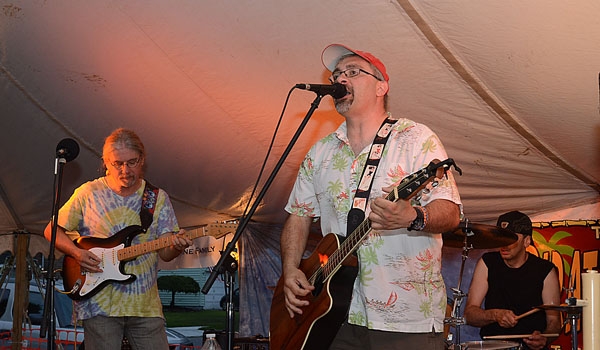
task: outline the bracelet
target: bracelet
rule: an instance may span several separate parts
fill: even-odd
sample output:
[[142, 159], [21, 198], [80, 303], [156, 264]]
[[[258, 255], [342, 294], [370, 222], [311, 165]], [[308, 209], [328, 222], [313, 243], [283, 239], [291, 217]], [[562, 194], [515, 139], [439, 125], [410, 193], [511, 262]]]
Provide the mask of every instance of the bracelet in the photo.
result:
[[416, 231], [420, 231], [424, 229], [426, 227], [428, 219], [428, 213], [426, 208], [421, 206], [416, 206], [414, 207], [413, 207], [417, 215], [417, 216], [413, 221], [409, 227], [407, 229], [410, 231], [414, 230]]

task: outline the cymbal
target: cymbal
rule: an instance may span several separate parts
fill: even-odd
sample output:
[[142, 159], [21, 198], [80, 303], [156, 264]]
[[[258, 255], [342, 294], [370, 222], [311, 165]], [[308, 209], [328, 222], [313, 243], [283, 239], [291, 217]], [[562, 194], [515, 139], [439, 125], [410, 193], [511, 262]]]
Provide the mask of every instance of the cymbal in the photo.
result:
[[538, 309], [555, 310], [563, 312], [581, 312], [583, 306], [562, 304], [558, 305], [549, 304], [545, 305], [542, 305], [534, 307]]
[[476, 249], [489, 249], [507, 246], [517, 241], [518, 238], [516, 234], [509, 230], [495, 226], [465, 222], [461, 222], [455, 230], [443, 233], [442, 236], [444, 245], [449, 247], [462, 248], [464, 247], [466, 237], [467, 246]]

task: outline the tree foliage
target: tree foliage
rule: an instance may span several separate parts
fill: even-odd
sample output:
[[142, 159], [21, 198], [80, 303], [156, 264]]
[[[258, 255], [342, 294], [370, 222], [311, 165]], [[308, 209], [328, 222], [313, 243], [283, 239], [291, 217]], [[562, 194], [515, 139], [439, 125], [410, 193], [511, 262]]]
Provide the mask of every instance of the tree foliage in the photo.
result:
[[162, 291], [171, 291], [171, 298], [170, 307], [174, 307], [175, 303], [175, 293], [183, 293], [187, 294], [192, 293], [196, 294], [200, 291], [200, 287], [198, 283], [192, 278], [187, 276], [181, 276], [174, 275], [170, 276], [162, 276], [158, 278], [158, 289]]

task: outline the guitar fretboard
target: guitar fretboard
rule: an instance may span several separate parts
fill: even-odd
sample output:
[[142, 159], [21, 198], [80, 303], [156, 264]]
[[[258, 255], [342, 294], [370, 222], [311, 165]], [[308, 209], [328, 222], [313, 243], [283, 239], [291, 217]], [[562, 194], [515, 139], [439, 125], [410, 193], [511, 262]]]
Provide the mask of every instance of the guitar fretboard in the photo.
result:
[[[155, 240], [138, 244], [120, 249], [117, 253], [117, 257], [119, 261], [126, 261], [147, 253], [155, 251], [172, 245], [175, 235], [165, 235]], [[192, 231], [185, 231], [184, 236], [191, 240], [204, 236], [212, 236], [218, 239], [227, 234], [235, 232], [237, 224], [211, 224], [211, 225], [199, 228]]]

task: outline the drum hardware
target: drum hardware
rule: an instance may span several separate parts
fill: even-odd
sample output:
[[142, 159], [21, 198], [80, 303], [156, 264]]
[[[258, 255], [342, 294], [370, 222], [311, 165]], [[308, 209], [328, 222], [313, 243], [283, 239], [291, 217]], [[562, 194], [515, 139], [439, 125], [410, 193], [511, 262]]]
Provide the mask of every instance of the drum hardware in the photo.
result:
[[[483, 338], [484, 340], [503, 339], [522, 339], [531, 336], [531, 334], [515, 334], [511, 335], [504, 335], [488, 336], [484, 336]], [[547, 338], [549, 338], [557, 337], [561, 334], [557, 333], [543, 333], [539, 335], [546, 337]]]
[[522, 349], [520, 343], [510, 341], [494, 340], [486, 340], [482, 341], [476, 341], [468, 342], [461, 344], [462, 348], [467, 350], [478, 349], [497, 349], [514, 350], [518, 350]]
[[566, 299], [570, 304], [552, 305], [541, 305], [535, 308], [547, 310], [554, 310], [562, 312], [565, 312], [566, 316], [561, 331], [565, 328], [569, 322], [571, 326], [571, 344], [573, 350], [578, 350], [577, 320], [579, 319], [583, 309], [583, 305], [569, 305], [573, 302], [573, 298]]
[[562, 289], [567, 292], [566, 302], [565, 304], [555, 305], [550, 304], [548, 305], [541, 305], [535, 308], [542, 310], [553, 310], [565, 313], [565, 317], [564, 322], [561, 328], [561, 332], [564, 330], [567, 324], [571, 324], [571, 345], [573, 350], [578, 350], [578, 342], [577, 321], [580, 317], [583, 309], [582, 300], [578, 300], [574, 295], [575, 289], [575, 279], [573, 273], [569, 277], [568, 287]]
[[[451, 315], [450, 317], [444, 319], [444, 323], [454, 327], [456, 335], [454, 338], [451, 332], [449, 332], [448, 337], [446, 341], [450, 348], [463, 349], [460, 340], [460, 327], [465, 324], [465, 319], [460, 314], [460, 309], [462, 305], [462, 301], [466, 295], [460, 288], [462, 282], [465, 262], [468, 257], [468, 253], [473, 247], [469, 245], [468, 238], [471, 234], [466, 227], [468, 220], [465, 224], [465, 231], [462, 240], [462, 258], [457, 287], [452, 289], [453, 295], [453, 305]], [[451, 242], [457, 242], [456, 238], [453, 234]], [[448, 234], [448, 238], [444, 237], [444, 244], [450, 237]]]
[[[470, 223], [467, 219], [459, 224], [459, 226], [453, 231], [446, 232], [442, 234], [444, 245], [456, 248], [462, 248], [462, 258], [457, 287], [452, 289], [453, 293], [453, 306], [451, 316], [444, 319], [444, 324], [454, 326], [456, 335], [454, 337], [450, 331], [446, 343], [449, 349], [466, 349], [460, 341], [460, 327], [466, 323], [464, 317], [460, 316], [460, 310], [463, 298], [468, 295], [460, 290], [464, 271], [464, 266], [467, 259], [469, 251], [473, 249], [488, 249], [497, 248], [509, 245], [517, 241], [518, 237], [513, 232], [494, 226]], [[470, 346], [467, 342], [465, 346]]]
[[476, 249], [490, 249], [504, 247], [516, 242], [518, 238], [516, 234], [511, 231], [495, 226], [471, 223], [467, 220], [465, 220], [453, 231], [445, 232], [442, 234], [444, 245], [449, 247], [462, 248], [467, 243], [469, 243], [471, 248]]

